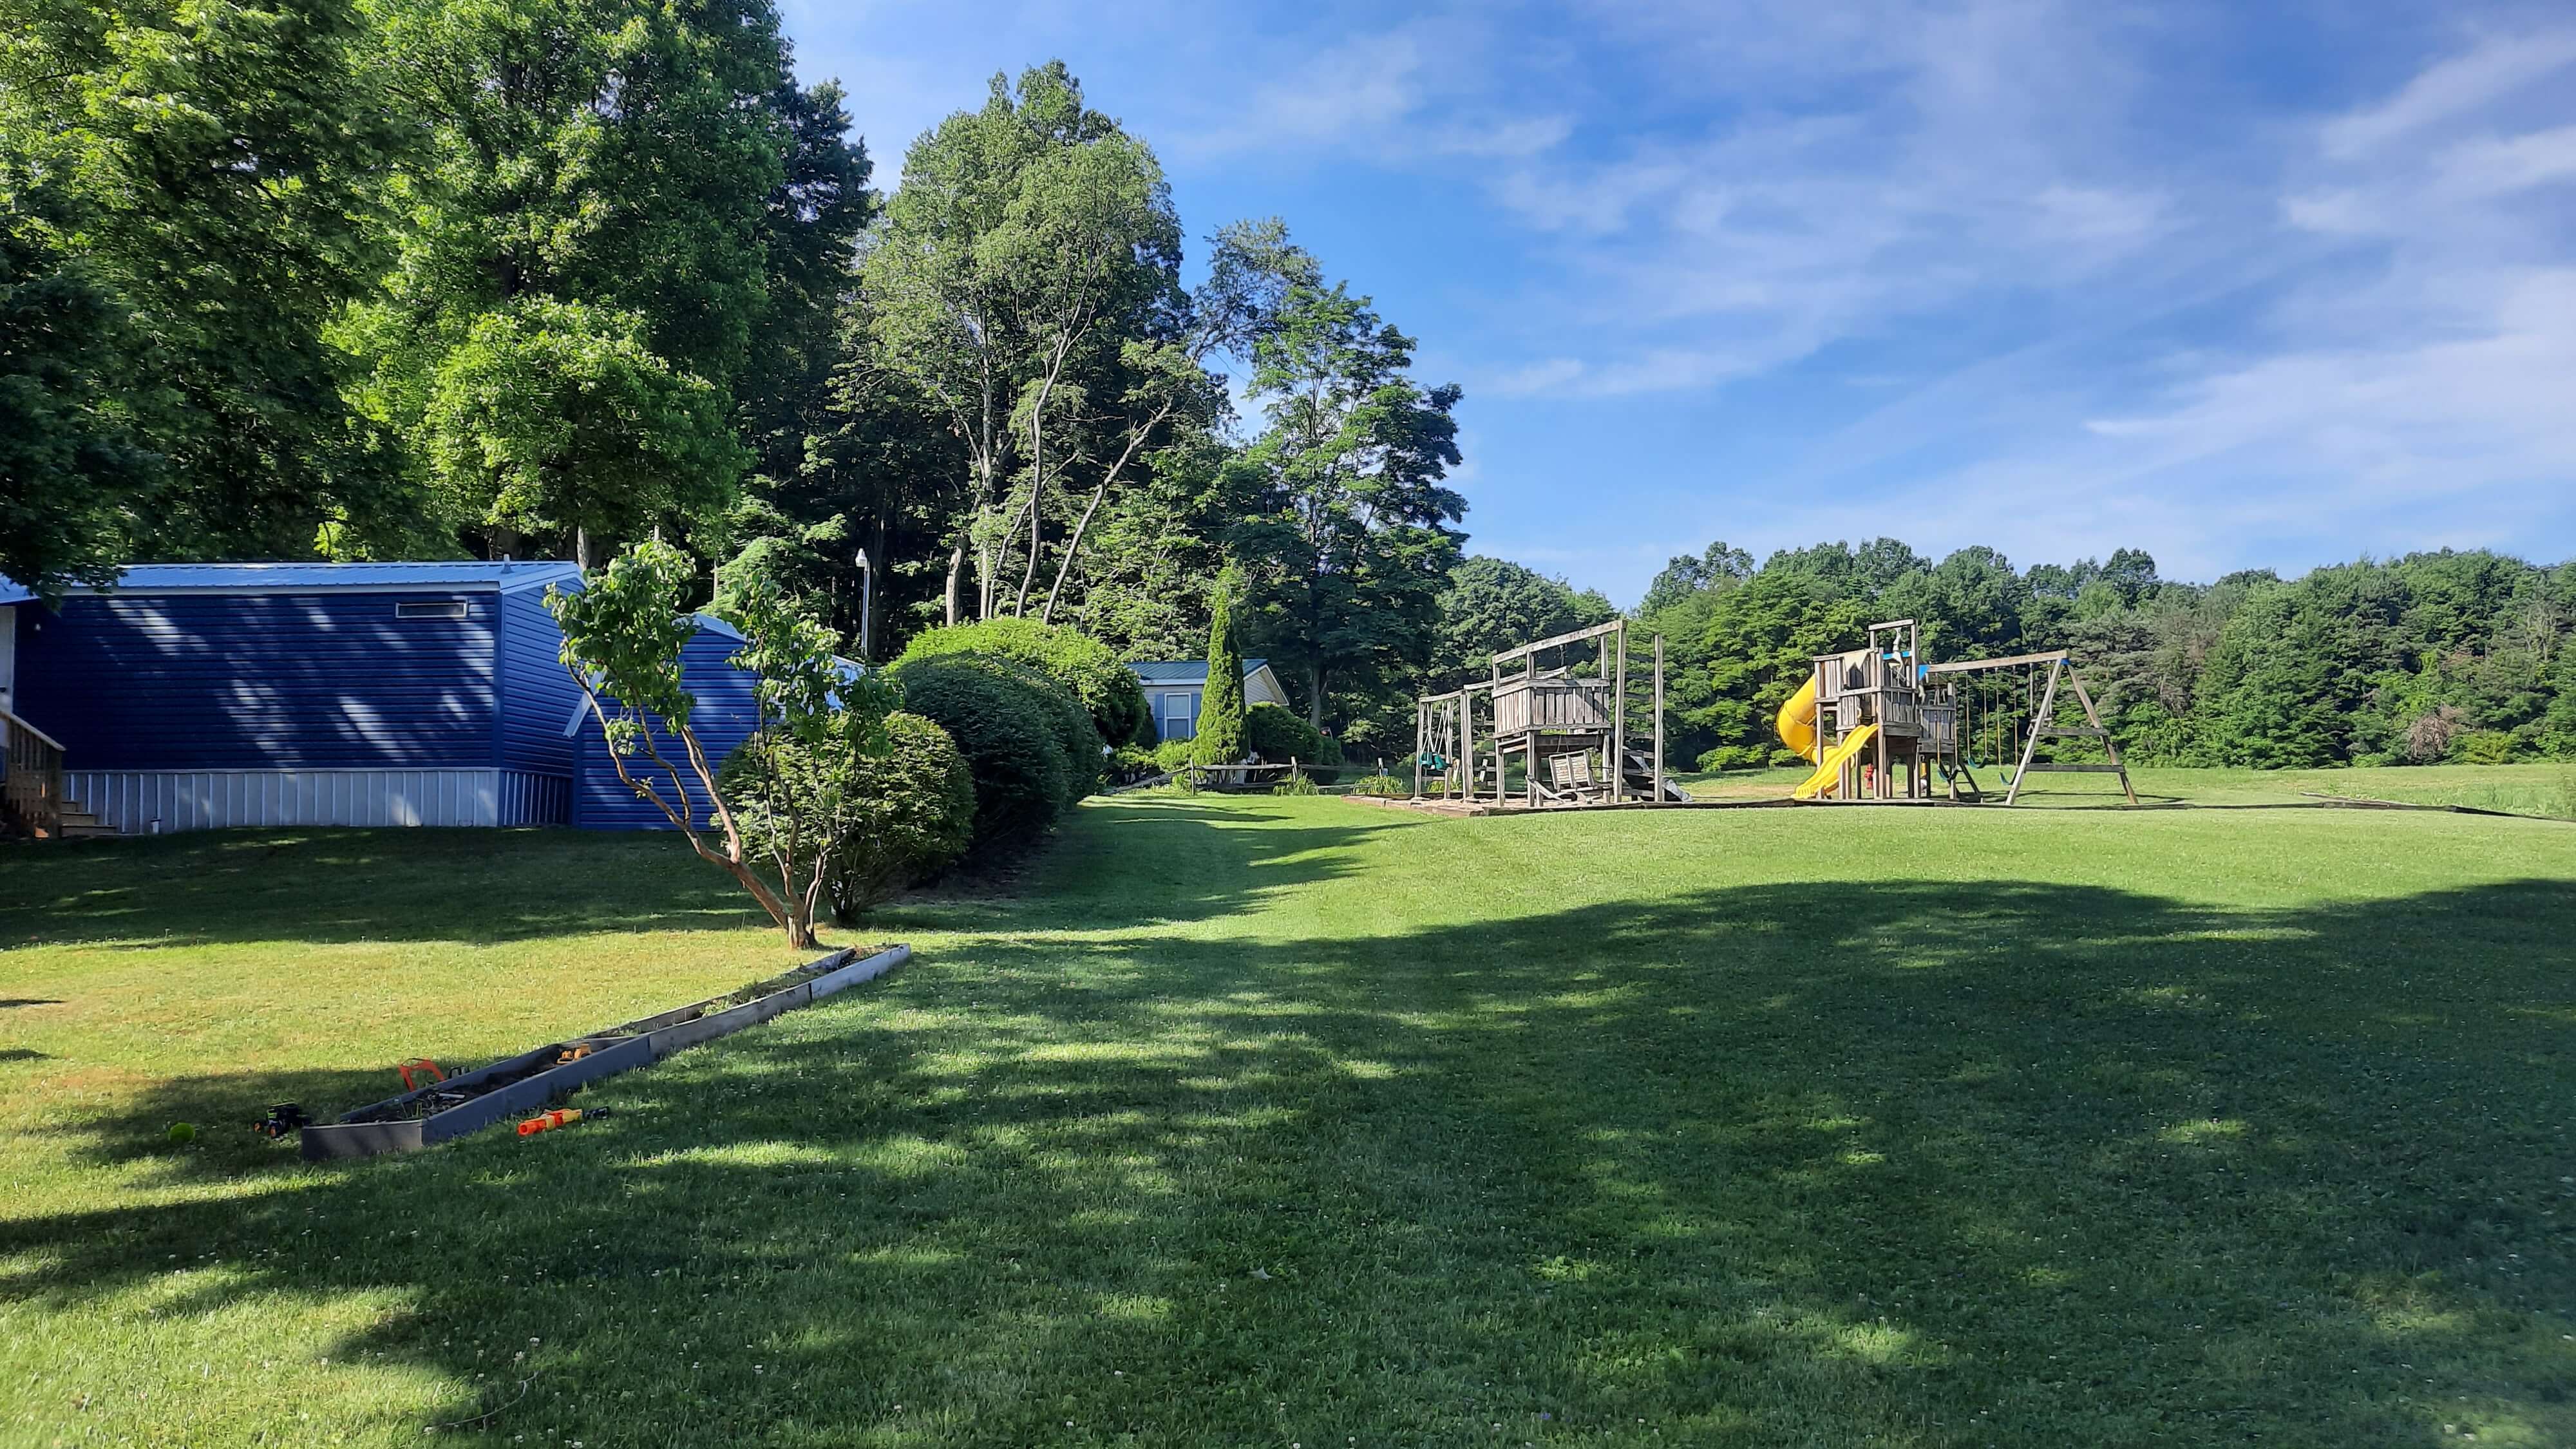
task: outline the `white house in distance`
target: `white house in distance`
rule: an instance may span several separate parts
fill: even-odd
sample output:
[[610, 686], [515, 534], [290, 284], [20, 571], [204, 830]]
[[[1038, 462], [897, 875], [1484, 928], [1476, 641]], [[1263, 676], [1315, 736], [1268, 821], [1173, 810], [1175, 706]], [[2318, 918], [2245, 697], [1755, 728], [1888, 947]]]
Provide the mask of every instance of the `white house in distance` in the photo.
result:
[[[1161, 740], [1168, 741], [1194, 737], [1209, 669], [1205, 660], [1180, 661], [1137, 661], [1128, 665], [1142, 683]], [[1246, 706], [1267, 703], [1287, 708], [1290, 703], [1280, 680], [1264, 659], [1247, 659], [1244, 679]]]

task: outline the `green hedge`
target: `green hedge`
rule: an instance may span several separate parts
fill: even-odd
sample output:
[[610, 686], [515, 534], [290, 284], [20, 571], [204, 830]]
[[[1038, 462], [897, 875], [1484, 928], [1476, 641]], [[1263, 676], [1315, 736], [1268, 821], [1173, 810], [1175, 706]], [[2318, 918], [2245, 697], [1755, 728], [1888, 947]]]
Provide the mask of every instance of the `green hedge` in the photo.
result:
[[926, 630], [911, 641], [897, 663], [944, 655], [977, 654], [1006, 659], [1045, 674], [1065, 688], [1085, 708], [1100, 739], [1110, 744], [1153, 744], [1153, 724], [1140, 680], [1104, 644], [1073, 629], [1032, 620], [1008, 617]]
[[1270, 762], [1283, 762], [1293, 759], [1304, 765], [1327, 771], [1344, 762], [1338, 742], [1320, 733], [1295, 713], [1275, 704], [1264, 703], [1251, 706], [1245, 717], [1246, 748]]
[[845, 924], [899, 888], [931, 879], [953, 862], [969, 845], [977, 801], [968, 764], [949, 737], [933, 720], [899, 711], [884, 720], [884, 738], [871, 753], [868, 723], [847, 714], [836, 716], [813, 743], [757, 735], [726, 757], [718, 778], [739, 827], [755, 852], [766, 855], [791, 848], [809, 861], [819, 855], [831, 910]]
[[971, 771], [975, 796], [973, 839], [978, 850], [1030, 840], [1050, 829], [1066, 808], [1097, 786], [1102, 749], [1088, 713], [1048, 676], [1005, 659], [970, 653], [945, 653], [907, 659], [889, 672], [904, 693], [905, 709], [934, 721], [952, 738]]
[[887, 749], [882, 756], [860, 756], [855, 769], [856, 825], [835, 851], [827, 884], [835, 917], [847, 924], [900, 888], [929, 881], [957, 860], [972, 843], [977, 801], [971, 767], [948, 733], [935, 720], [900, 710], [886, 718]]

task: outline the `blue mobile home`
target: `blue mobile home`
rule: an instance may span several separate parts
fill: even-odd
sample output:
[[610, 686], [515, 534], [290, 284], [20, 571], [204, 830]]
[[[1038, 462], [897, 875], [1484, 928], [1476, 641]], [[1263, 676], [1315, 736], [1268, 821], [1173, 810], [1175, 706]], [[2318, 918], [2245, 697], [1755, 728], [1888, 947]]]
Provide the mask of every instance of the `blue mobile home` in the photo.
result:
[[[711, 762], [718, 764], [750, 735], [757, 719], [753, 675], [729, 663], [744, 638], [725, 622], [703, 614], [697, 616], [698, 630], [681, 654], [683, 679], [695, 700], [690, 726]], [[576, 691], [576, 715], [566, 726], [573, 762], [570, 825], [594, 829], [670, 829], [669, 822], [657, 807], [637, 797], [618, 776], [596, 721]], [[710, 810], [688, 768], [683, 749], [657, 728], [654, 736], [666, 759], [679, 766], [701, 825]], [[642, 754], [630, 758], [629, 771], [667, 791], [669, 784]]]
[[[463, 563], [166, 565], [129, 568], [112, 591], [71, 590], [57, 613], [0, 580], [0, 706], [61, 745], [64, 803], [122, 834], [243, 826], [412, 825], [637, 827], [664, 823], [617, 781], [578, 688], [556, 658], [561, 638], [542, 600], [548, 586], [580, 587], [573, 563]], [[727, 664], [739, 636], [704, 616], [684, 661], [702, 706], [697, 728], [711, 751], [727, 750], [752, 728], [749, 680]]]

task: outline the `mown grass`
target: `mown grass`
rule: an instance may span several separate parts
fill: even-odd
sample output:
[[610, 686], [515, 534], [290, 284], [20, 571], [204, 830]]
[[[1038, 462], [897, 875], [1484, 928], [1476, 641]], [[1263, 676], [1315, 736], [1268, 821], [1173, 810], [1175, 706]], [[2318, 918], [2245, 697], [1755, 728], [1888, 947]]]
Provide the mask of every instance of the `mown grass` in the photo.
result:
[[[407, 1159], [304, 1168], [214, 1114], [327, 1070], [370, 1095], [414, 1038], [379, 1028], [379, 975], [448, 999], [451, 1039], [511, 1046], [734, 983], [781, 960], [762, 931], [667, 843], [566, 835], [213, 837], [0, 855], [0, 998], [0, 1078], [11, 1114], [0, 1155], [0, 1411], [27, 1442], [418, 1443], [429, 1424], [501, 1444], [2378, 1443], [2574, 1442], [2576, 994], [2563, 947], [2576, 922], [2576, 827], [2465, 815], [2336, 811], [1716, 811], [1427, 820], [1332, 799], [1094, 801], [1014, 897], [909, 903], [869, 928], [922, 954], [897, 977], [592, 1091], [616, 1116], [529, 1140], [490, 1134]], [[179, 1023], [193, 982], [234, 1064], [122, 1023], [130, 1002]], [[233, 887], [194, 882], [233, 850], [262, 853]], [[193, 1147], [155, 1139], [177, 1115], [213, 1123]], [[241, 889], [269, 876], [306, 883], [253, 902]]]
[[[2144, 804], [2297, 804], [2325, 796], [2453, 806], [2576, 820], [2576, 763], [2538, 762], [2495, 766], [2437, 766], [2287, 770], [2131, 767], [2132, 783]], [[1768, 769], [1676, 775], [1698, 799], [1736, 801], [1787, 797], [1809, 772], [1800, 766]], [[2034, 773], [2022, 798], [2030, 804], [2090, 806], [2121, 803], [2115, 777]], [[1973, 772], [1982, 789], [1999, 796], [2008, 782], [2008, 771], [1984, 765]]]

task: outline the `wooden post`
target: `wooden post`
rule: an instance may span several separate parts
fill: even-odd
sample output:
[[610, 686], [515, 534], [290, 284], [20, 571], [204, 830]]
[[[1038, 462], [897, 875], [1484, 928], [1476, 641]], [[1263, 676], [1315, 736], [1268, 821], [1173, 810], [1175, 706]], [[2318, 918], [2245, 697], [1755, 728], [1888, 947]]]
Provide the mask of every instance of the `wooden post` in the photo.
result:
[[2061, 657], [2051, 661], [2046, 688], [2029, 722], [2027, 738], [2020, 762], [2010, 783], [2005, 804], [2013, 804], [2035, 754], [2036, 743], [2045, 724], [2053, 715], [2053, 705], [2061, 671], [2065, 666], [2065, 659]]
[[1427, 746], [1427, 735], [1426, 706], [1424, 701], [1417, 699], [1417, 744], [1413, 762], [1413, 798], [1420, 799], [1423, 793], [1423, 767], [1422, 756]]
[[1664, 758], [1665, 748], [1664, 701], [1664, 664], [1665, 638], [1659, 633], [1654, 637], [1655, 665], [1653, 703], [1653, 726], [1652, 799], [1657, 806], [1665, 803]]
[[2128, 803], [2134, 806], [2139, 803], [2114, 739], [2099, 718], [2093, 702], [2083, 684], [2079, 673], [2069, 663], [2068, 677], [2075, 690], [2090, 727], [2099, 731], [2109, 761], [2117, 770]]
[[1616, 675], [1612, 700], [1609, 760], [1610, 799], [1613, 804], [1624, 802], [1625, 695], [1627, 680], [1627, 658], [1625, 620], [1614, 636], [1616, 643]]

